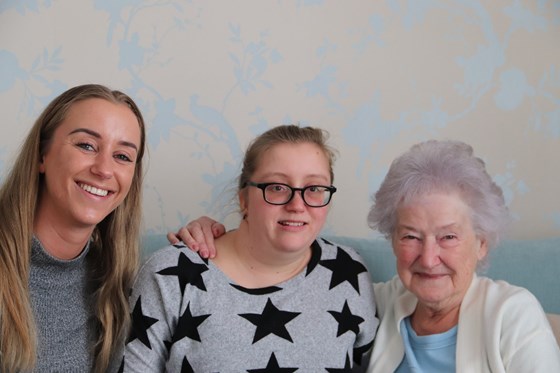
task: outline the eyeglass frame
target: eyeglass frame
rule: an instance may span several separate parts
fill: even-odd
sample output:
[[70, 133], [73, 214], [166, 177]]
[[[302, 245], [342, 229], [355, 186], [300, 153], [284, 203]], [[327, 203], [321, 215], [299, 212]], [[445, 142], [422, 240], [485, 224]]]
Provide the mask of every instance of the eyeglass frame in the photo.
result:
[[[263, 197], [264, 201], [269, 204], [279, 206], [289, 204], [293, 199], [296, 192], [298, 191], [301, 193], [301, 197], [306, 206], [313, 208], [319, 208], [327, 206], [330, 202], [334, 193], [338, 190], [336, 187], [332, 185], [331, 186], [319, 185], [309, 185], [302, 188], [296, 188], [284, 183], [273, 182], [265, 183], [256, 183], [251, 181], [247, 181], [243, 187], [252, 186], [262, 190]], [[279, 185], [287, 187], [292, 193], [285, 203], [276, 203], [268, 201], [266, 197], [266, 188], [271, 185]], [[323, 204], [318, 206], [310, 205], [306, 200], [304, 196], [306, 190], [314, 187], [319, 187], [324, 188], [329, 191], [329, 197], [327, 201]]]

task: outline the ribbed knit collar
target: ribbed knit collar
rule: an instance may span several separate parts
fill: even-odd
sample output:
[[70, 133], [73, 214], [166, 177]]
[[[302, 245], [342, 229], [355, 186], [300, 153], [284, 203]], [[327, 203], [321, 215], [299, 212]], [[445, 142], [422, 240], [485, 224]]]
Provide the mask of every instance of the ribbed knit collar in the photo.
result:
[[43, 246], [37, 237], [33, 236], [32, 241], [32, 248], [31, 255], [33, 262], [39, 264], [39, 263], [62, 267], [74, 267], [82, 265], [89, 251], [91, 240], [88, 240], [88, 242], [80, 254], [80, 255], [75, 258], [68, 260], [59, 259], [53, 256], [45, 250]]

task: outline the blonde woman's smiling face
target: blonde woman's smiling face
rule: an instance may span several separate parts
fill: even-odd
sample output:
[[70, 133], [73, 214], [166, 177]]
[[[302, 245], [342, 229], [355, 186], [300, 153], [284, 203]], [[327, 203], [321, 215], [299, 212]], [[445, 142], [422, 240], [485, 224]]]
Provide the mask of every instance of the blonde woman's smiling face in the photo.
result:
[[417, 296], [420, 304], [438, 310], [456, 307], [460, 304], [472, 280], [478, 263], [487, 253], [486, 243], [478, 238], [473, 228], [471, 218], [471, 210], [457, 193], [436, 192], [416, 197], [411, 203], [397, 207], [397, 225], [392, 240], [393, 247], [397, 260], [398, 273], [405, 287]]
[[128, 193], [133, 179], [141, 138], [139, 122], [129, 107], [123, 104], [117, 104], [101, 99], [94, 98], [77, 102], [72, 105], [63, 121], [55, 131], [40, 164], [40, 171], [43, 175], [44, 181], [41, 191], [37, 217], [48, 220], [49, 224], [60, 224], [64, 226], [75, 226], [93, 228], [115, 209], [124, 199]]

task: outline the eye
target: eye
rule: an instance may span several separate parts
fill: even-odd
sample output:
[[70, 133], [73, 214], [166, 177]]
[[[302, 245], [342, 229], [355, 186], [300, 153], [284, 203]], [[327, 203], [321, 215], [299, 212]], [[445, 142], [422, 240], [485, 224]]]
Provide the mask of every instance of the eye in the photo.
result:
[[457, 235], [455, 234], [444, 234], [446, 235], [442, 235], [439, 239], [440, 245], [445, 248], [452, 248], [458, 245], [459, 243], [459, 239]]
[[407, 234], [403, 236], [403, 239], [406, 240], [418, 240], [418, 237], [408, 234]]
[[123, 161], [128, 162], [133, 162], [133, 161], [130, 157], [125, 154], [119, 154], [115, 155], [115, 159], [116, 158]]
[[79, 142], [81, 143], [77, 143], [76, 146], [82, 149], [89, 151], [95, 151], [95, 149], [93, 145], [89, 143], [85, 142]]
[[307, 190], [312, 193], [322, 193], [328, 190], [327, 189], [327, 188], [323, 186], [315, 185], [313, 186], [309, 186]]
[[283, 193], [288, 191], [289, 189], [289, 187], [285, 185], [279, 184], [272, 184], [267, 187], [267, 189], [268, 191], [276, 193]]

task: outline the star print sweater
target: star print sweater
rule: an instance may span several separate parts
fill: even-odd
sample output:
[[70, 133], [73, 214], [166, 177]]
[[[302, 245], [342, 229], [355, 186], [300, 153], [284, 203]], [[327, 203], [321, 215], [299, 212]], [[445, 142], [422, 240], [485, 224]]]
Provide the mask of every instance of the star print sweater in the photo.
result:
[[92, 351], [95, 337], [93, 308], [91, 302], [91, 288], [88, 280], [87, 267], [87, 256], [89, 245], [77, 258], [70, 260], [59, 260], [47, 253], [37, 239], [33, 237], [32, 246], [29, 285], [30, 297], [38, 333], [37, 363], [34, 372], [90, 372], [93, 358]]
[[296, 276], [280, 284], [264, 288], [248, 289], [235, 284], [211, 262], [201, 258], [182, 244], [165, 248], [154, 254], [145, 264], [140, 271], [131, 296], [133, 326], [121, 361], [120, 372], [296, 372], [351, 372], [366, 371], [378, 323], [376, 316], [371, 279], [361, 258], [354, 250], [320, 239], [312, 244], [312, 256], [306, 268]]

